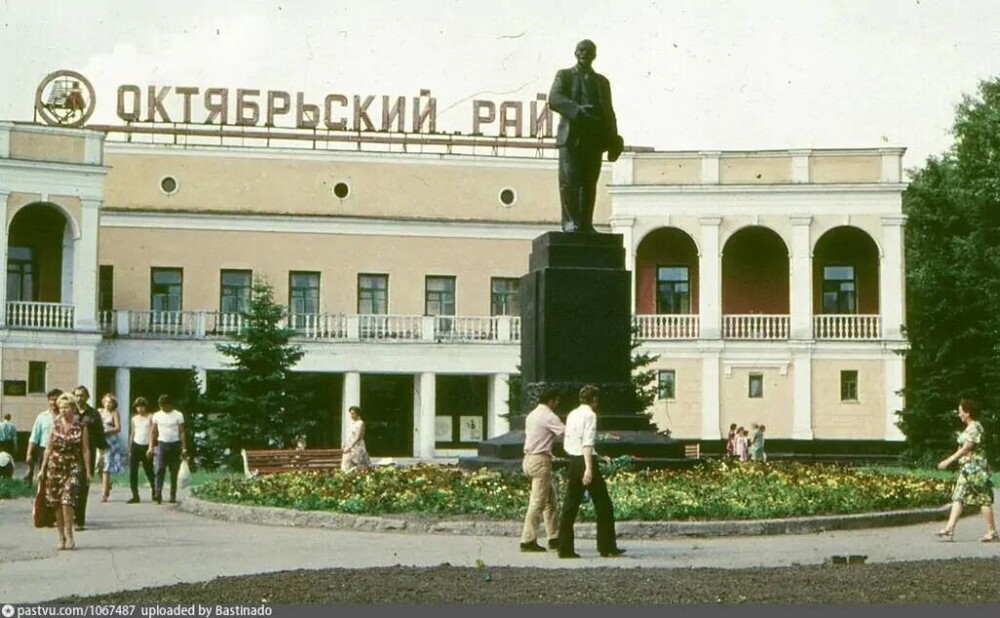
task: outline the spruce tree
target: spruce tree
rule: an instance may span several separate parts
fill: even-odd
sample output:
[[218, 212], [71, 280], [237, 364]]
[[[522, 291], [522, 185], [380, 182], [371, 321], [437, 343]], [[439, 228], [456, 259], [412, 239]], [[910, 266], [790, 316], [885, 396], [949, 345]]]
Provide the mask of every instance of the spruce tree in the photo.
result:
[[288, 448], [294, 445], [296, 437], [306, 433], [317, 424], [313, 395], [306, 390], [301, 379], [291, 370], [305, 356], [302, 347], [288, 343], [295, 331], [281, 325], [288, 314], [284, 306], [275, 303], [271, 286], [261, 279], [256, 279], [253, 284], [249, 310], [243, 314], [241, 327], [232, 337], [233, 343], [218, 344], [217, 349], [230, 359], [231, 370], [220, 374], [218, 393], [209, 393], [207, 426], [211, 441], [223, 454], [223, 461], [233, 467], [240, 467], [240, 449]]

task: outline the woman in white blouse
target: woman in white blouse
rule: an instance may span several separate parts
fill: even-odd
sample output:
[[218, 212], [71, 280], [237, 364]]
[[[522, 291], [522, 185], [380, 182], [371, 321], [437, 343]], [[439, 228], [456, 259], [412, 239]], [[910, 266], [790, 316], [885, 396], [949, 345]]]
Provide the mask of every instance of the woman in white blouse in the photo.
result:
[[154, 487], [154, 474], [152, 458], [148, 455], [152, 416], [148, 408], [148, 401], [143, 397], [138, 397], [133, 404], [134, 414], [131, 419], [131, 442], [129, 448], [129, 458], [130, 480], [132, 497], [127, 503], [135, 504], [140, 502], [138, 490], [138, 470], [141, 465], [151, 488]]

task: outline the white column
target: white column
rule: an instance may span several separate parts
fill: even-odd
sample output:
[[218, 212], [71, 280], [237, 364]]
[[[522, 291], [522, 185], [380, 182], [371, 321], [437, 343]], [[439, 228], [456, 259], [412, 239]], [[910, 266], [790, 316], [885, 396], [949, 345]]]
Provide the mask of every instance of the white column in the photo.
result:
[[414, 383], [414, 423], [415, 431], [413, 448], [414, 456], [423, 459], [430, 459], [434, 457], [435, 447], [436, 386], [436, 373], [421, 373], [416, 375]]
[[718, 347], [714, 346], [710, 349], [702, 348], [702, 419], [701, 440], [717, 440], [722, 436], [721, 419], [721, 394], [720, 367], [721, 341]]
[[[78, 349], [78, 367], [77, 384], [86, 386], [91, 394], [91, 404], [100, 404], [96, 398], [100, 396], [95, 392], [96, 368], [96, 347], [83, 346]], [[69, 392], [75, 385], [65, 389]]]
[[198, 390], [200, 395], [205, 395], [207, 392], [207, 369], [200, 367], [196, 367], [195, 370], [196, 376], [198, 383]]
[[812, 216], [791, 216], [790, 220], [792, 227], [792, 240], [790, 274], [790, 313], [791, 339], [813, 339], [812, 321], [813, 317], [811, 245], [810, 227]]
[[903, 149], [893, 148], [880, 149], [881, 167], [880, 182], [887, 183], [897, 183], [901, 182], [902, 173], [901, 164], [901, 158], [903, 153]]
[[721, 263], [720, 236], [721, 217], [700, 217], [699, 221], [701, 225], [701, 249], [699, 259], [699, 305], [700, 339], [720, 339], [722, 334], [721, 279]]
[[901, 328], [904, 322], [905, 299], [904, 280], [903, 227], [906, 220], [905, 215], [883, 216], [883, 253], [880, 270], [880, 302], [883, 339], [902, 340]]
[[509, 432], [509, 424], [508, 419], [501, 416], [507, 414], [509, 410], [508, 404], [509, 390], [509, 373], [490, 374], [488, 385], [488, 424], [486, 438], [489, 439]]
[[[6, 270], [8, 258], [9, 233], [8, 220], [8, 204], [9, 192], [0, 191], [0, 225], [2, 225], [2, 242], [0, 242], [0, 261]], [[6, 313], [7, 291], [6, 289], [7, 277], [0, 277], [0, 329], [6, 325]]]
[[342, 397], [341, 443], [348, 437], [350, 417], [348, 410], [351, 406], [360, 406], [361, 384], [360, 385], [361, 374], [358, 372], [348, 372], [344, 374]]
[[896, 425], [898, 418], [896, 414], [904, 408], [905, 402], [900, 392], [904, 385], [905, 373], [904, 358], [894, 352], [885, 358], [885, 407], [886, 413], [885, 440], [894, 441], [901, 441], [906, 438]]
[[81, 232], [76, 244], [74, 273], [73, 300], [77, 330], [96, 331], [98, 326], [96, 316], [97, 303], [98, 261], [99, 210], [101, 202], [96, 200], [82, 200], [82, 215], [79, 223]]
[[813, 440], [812, 424], [811, 365], [811, 345], [793, 346], [793, 406], [792, 439], [799, 440]]
[[114, 391], [119, 403], [119, 409], [121, 424], [121, 433], [122, 439], [121, 444], [127, 447], [130, 443], [131, 438], [129, 434], [131, 426], [130, 419], [133, 411], [131, 403], [130, 380], [130, 368], [126, 367], [118, 367], [115, 373], [115, 384]]

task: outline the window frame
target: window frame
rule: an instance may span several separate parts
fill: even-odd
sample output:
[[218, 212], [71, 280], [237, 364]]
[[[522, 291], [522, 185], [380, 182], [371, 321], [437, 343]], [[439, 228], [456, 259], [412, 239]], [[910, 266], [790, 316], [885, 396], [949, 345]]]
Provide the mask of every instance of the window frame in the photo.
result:
[[[7, 301], [12, 302], [36, 302], [38, 295], [38, 288], [36, 279], [37, 269], [37, 262], [34, 247], [26, 246], [9, 246], [7, 261]], [[13, 257], [15, 250], [23, 250], [28, 252], [29, 257], [25, 258]], [[24, 295], [25, 279], [27, 274], [29, 285], [28, 295]], [[17, 276], [19, 285], [11, 286], [11, 275]], [[17, 290], [16, 299], [12, 293], [12, 288]], [[20, 266], [13, 270], [11, 266]]]
[[[748, 399], [764, 399], [764, 374], [759, 372], [752, 372], [748, 374]], [[755, 395], [754, 388], [754, 384], [755, 382], [759, 383], [759, 390]]]
[[[451, 275], [425, 275], [425, 293], [424, 298], [425, 302], [424, 313], [425, 316], [438, 316], [453, 317], [457, 315], [457, 281], [455, 276]], [[447, 291], [432, 291], [429, 286], [432, 280], [437, 280], [446, 282], [450, 282], [451, 308], [451, 313], [442, 312], [436, 313], [430, 313], [431, 293], [439, 295], [443, 294]], [[435, 301], [440, 303], [440, 300]]]
[[[676, 369], [664, 369], [657, 372], [657, 400], [673, 401], [676, 400]], [[669, 382], [669, 395], [664, 396], [665, 385]], [[668, 382], [663, 379], [667, 375], [671, 376]]]
[[98, 311], [114, 311], [114, 266], [106, 264], [99, 265], [98, 284]]
[[[183, 295], [184, 269], [180, 267], [150, 267], [150, 310], [157, 313], [179, 312], [183, 311]], [[157, 286], [168, 286], [168, 290], [171, 286], [176, 286], [178, 291], [177, 298], [177, 308], [169, 308], [169, 299], [172, 298], [169, 291], [165, 294], [157, 292]], [[171, 283], [159, 284], [156, 281], [157, 274], [175, 273], [179, 274], [179, 282], [175, 284]], [[155, 300], [159, 296], [168, 299], [168, 308], [157, 308]]]
[[[692, 300], [691, 295], [691, 267], [686, 264], [657, 264], [655, 272], [655, 280], [654, 295], [656, 315], [691, 315]], [[664, 307], [661, 292], [661, 286], [671, 286], [671, 293], [672, 297], [682, 296], [681, 307], [676, 312]], [[666, 270], [684, 270], [685, 280], [661, 280], [661, 272]], [[687, 287], [683, 293], [678, 293], [676, 288], [679, 284]]]
[[[857, 315], [859, 306], [857, 269], [851, 264], [827, 264], [821, 267], [821, 310], [824, 315]], [[852, 279], [836, 278], [827, 278], [827, 269], [850, 269]], [[842, 310], [843, 300], [846, 293], [842, 288], [843, 284], [850, 282], [851, 288], [853, 307], [846, 310]], [[827, 311], [827, 294], [836, 294], [836, 311]], [[835, 285], [836, 290], [827, 290]]]
[[[516, 277], [491, 277], [490, 282], [490, 316], [520, 316], [520, 279]], [[495, 290], [495, 284], [503, 282], [512, 283], [514, 288], [513, 293], [510, 290], [500, 291]], [[497, 297], [501, 299], [503, 312], [498, 312]], [[507, 310], [510, 304], [515, 304], [517, 311], [512, 313]], [[515, 299], [514, 303], [510, 303], [511, 296]]]
[[[234, 315], [241, 314], [249, 312], [252, 297], [253, 281], [253, 271], [250, 269], [220, 269], [219, 314]], [[225, 280], [227, 274], [238, 274], [247, 276], [247, 286], [227, 285]], [[227, 310], [225, 306], [227, 298], [234, 298], [239, 304], [239, 301], [245, 301], [245, 310]], [[235, 290], [240, 290], [245, 288], [246, 292], [245, 298], [240, 298], [235, 295], [227, 296], [226, 289]]]
[[[840, 401], [843, 403], [859, 403], [859, 398], [860, 375], [858, 370], [840, 370]], [[849, 389], [849, 385], [853, 385], [853, 398], [850, 397]], [[848, 380], [849, 376], [854, 380]]]
[[[321, 303], [321, 289], [322, 283], [321, 272], [317, 271], [289, 271], [288, 280], [288, 314], [289, 322], [292, 328], [305, 328], [306, 316], [316, 316], [320, 315]], [[315, 291], [315, 311], [294, 312], [294, 308], [296, 298], [295, 294], [297, 290]], [[308, 287], [297, 287], [293, 285], [294, 279], [298, 276], [315, 276], [316, 285]], [[310, 299], [306, 298], [303, 300], [307, 301]]]
[[[357, 278], [357, 311], [358, 315], [389, 315], [389, 275], [382, 273], [358, 273]], [[378, 309], [374, 304], [380, 291], [383, 297], [382, 299], [382, 311], [367, 311], [363, 310], [363, 303], [366, 302], [372, 303], [371, 308]], [[366, 286], [361, 285], [366, 278], [372, 281], [380, 281], [384, 284], [382, 288]], [[368, 294], [372, 295], [372, 298], [364, 298]]]
[[[27, 394], [44, 394], [48, 391], [47, 384], [48, 363], [45, 361], [28, 361], [28, 376], [26, 382], [26, 390]], [[40, 386], [35, 383], [39, 377], [37, 371], [41, 372], [40, 380], [41, 382]]]

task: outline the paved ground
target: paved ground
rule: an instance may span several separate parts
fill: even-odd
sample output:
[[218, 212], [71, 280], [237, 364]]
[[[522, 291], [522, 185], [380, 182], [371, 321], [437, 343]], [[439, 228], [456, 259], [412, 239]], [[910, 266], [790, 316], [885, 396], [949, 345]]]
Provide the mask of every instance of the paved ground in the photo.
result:
[[520, 554], [516, 538], [369, 533], [239, 524], [200, 518], [167, 505], [125, 505], [125, 494], [119, 487], [109, 503], [100, 503], [95, 486], [88, 511], [88, 529], [77, 534], [77, 551], [56, 551], [57, 535], [53, 529], [34, 529], [31, 523], [30, 500], [0, 502], [0, 602], [34, 602], [74, 595], [82, 596], [212, 579], [219, 576], [264, 573], [294, 569], [347, 568], [355, 569], [397, 565], [420, 566], [450, 565], [501, 567], [583, 568], [600, 566], [658, 568], [696, 567], [737, 568], [821, 564], [832, 555], [867, 554], [869, 563], [952, 558], [994, 558], [1000, 555], [1000, 545], [975, 542], [983, 532], [982, 520], [968, 518], [960, 523], [955, 543], [940, 543], [931, 535], [941, 524], [927, 524], [897, 528], [787, 536], [621, 542], [628, 551], [626, 558], [611, 560], [598, 558], [591, 540], [580, 541], [577, 548], [584, 558], [577, 561], [558, 560], [554, 554]]

